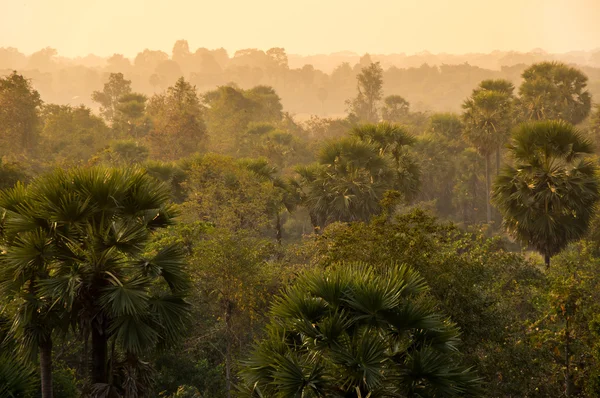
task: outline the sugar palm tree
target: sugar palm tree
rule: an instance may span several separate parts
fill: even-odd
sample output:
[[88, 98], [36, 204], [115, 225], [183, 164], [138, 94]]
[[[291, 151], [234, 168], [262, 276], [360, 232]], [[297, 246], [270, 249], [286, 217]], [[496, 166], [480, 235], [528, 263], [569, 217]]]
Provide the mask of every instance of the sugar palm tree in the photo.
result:
[[447, 319], [435, 312], [434, 306], [426, 296], [427, 288], [425, 282], [416, 272], [405, 266], [374, 267], [363, 264], [340, 264], [332, 269], [305, 274], [276, 301], [271, 311], [271, 321], [267, 328], [267, 337], [257, 343], [242, 371], [243, 382], [242, 397], [373, 397], [471, 396], [478, 394], [479, 380], [470, 369], [460, 365], [458, 330]]
[[[499, 147], [505, 143], [509, 133], [512, 115], [511, 100], [511, 96], [508, 92], [491, 90], [480, 87], [473, 91], [472, 96], [467, 99], [463, 105], [464, 112], [463, 114], [464, 130], [463, 132], [468, 142], [474, 147], [485, 160], [486, 189], [487, 201], [487, 222], [491, 223], [490, 186], [491, 182], [490, 172], [491, 166], [490, 164], [491, 156], [495, 151], [499, 154]], [[499, 164], [499, 155], [498, 155], [497, 160]]]
[[183, 267], [183, 252], [176, 246], [170, 246], [147, 253], [146, 248], [153, 231], [171, 224], [174, 212], [169, 203], [168, 189], [139, 169], [112, 169], [100, 167], [67, 171], [58, 170], [37, 180], [27, 188], [20, 186], [3, 194], [0, 202], [5, 211], [4, 236], [7, 243], [3, 260], [16, 275], [31, 264], [31, 258], [43, 263], [44, 274], [33, 284], [40, 296], [51, 299], [53, 309], [59, 309], [80, 332], [86, 341], [91, 336], [91, 378], [97, 389], [111, 389], [109, 369], [117, 359], [109, 355], [108, 346], [112, 343], [128, 356], [136, 356], [157, 345], [172, 343], [182, 332], [188, 316], [188, 306], [184, 299], [188, 282]]
[[592, 145], [583, 135], [570, 124], [560, 121], [545, 121], [525, 124], [515, 131], [509, 147], [514, 163], [504, 168], [494, 184], [493, 201], [504, 217], [504, 225], [508, 232], [523, 243], [533, 247], [544, 256], [546, 266], [550, 266], [550, 258], [565, 248], [567, 244], [578, 239], [586, 232], [600, 194], [596, 165], [585, 157], [593, 153]]
[[388, 159], [380, 154], [379, 149], [376, 145], [364, 142], [354, 138], [347, 138], [341, 140], [328, 142], [321, 150], [317, 164], [305, 167], [298, 167], [296, 171], [300, 177], [299, 182], [303, 204], [308, 208], [314, 227], [322, 227], [326, 224], [335, 221], [341, 221], [346, 222], [367, 220], [380, 210], [379, 202], [384, 192], [392, 187], [392, 172]]
[[382, 155], [391, 158], [395, 175], [393, 188], [398, 191], [403, 193], [405, 199], [410, 200], [415, 197], [419, 189], [419, 180], [420, 170], [418, 164], [408, 151], [408, 148], [413, 145], [416, 141], [413, 135], [400, 125], [386, 122], [382, 122], [377, 124], [366, 124], [357, 126], [351, 131], [351, 135], [358, 137], [361, 141], [376, 145]]

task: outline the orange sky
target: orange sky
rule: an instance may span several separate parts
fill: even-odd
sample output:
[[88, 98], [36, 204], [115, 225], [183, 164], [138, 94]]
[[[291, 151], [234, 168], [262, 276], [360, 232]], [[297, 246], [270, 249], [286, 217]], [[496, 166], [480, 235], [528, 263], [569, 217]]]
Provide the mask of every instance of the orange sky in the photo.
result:
[[199, 47], [215, 48], [224, 47], [231, 53], [240, 48], [256, 48], [285, 47], [288, 53], [303, 54], [327, 53], [346, 50], [362, 53], [413, 53], [422, 51], [455, 53], [488, 52], [497, 49], [527, 51], [539, 47], [551, 52], [600, 49], [600, 0], [300, 0], [189, 0], [0, 0], [0, 47], [16, 47], [27, 54], [47, 46], [57, 48], [60, 55], [72, 56], [89, 54], [108, 55], [119, 52], [131, 57], [145, 48], [160, 49], [169, 52], [177, 39], [187, 39], [192, 49]]

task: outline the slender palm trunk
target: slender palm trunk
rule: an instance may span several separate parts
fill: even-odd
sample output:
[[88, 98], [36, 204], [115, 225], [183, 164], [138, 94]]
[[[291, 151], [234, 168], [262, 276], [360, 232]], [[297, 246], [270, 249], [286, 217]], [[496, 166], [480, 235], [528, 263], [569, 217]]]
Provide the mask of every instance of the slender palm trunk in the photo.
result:
[[565, 373], [565, 396], [569, 398], [572, 394], [572, 387], [570, 369], [570, 341], [569, 318], [568, 313], [566, 317], [565, 334], [565, 362], [566, 366]]
[[545, 254], [544, 258], [545, 264], [547, 269], [549, 269], [550, 265], [550, 256], [549, 254]]
[[310, 219], [314, 234], [319, 234], [319, 229], [320, 229], [318, 224], [316, 215], [313, 215], [315, 214], [311, 212], [310, 215]]
[[226, 390], [227, 398], [231, 398], [231, 360], [232, 353], [231, 330], [231, 320], [232, 304], [229, 302], [227, 302], [226, 307], [225, 317], [226, 331], [226, 352], [225, 359], [226, 381]]
[[104, 325], [92, 325], [92, 362], [91, 367], [92, 383], [108, 383], [107, 370], [107, 363], [108, 339]]
[[281, 220], [279, 212], [277, 212], [276, 217], [276, 239], [279, 246], [281, 246], [282, 242], [282, 229]]
[[52, 341], [50, 336], [48, 336], [39, 344], [40, 356], [40, 364], [41, 382], [41, 386], [42, 398], [53, 398], [52, 366]]
[[490, 191], [490, 159], [490, 155], [488, 154], [485, 159], [485, 163], [486, 183], [486, 206], [487, 214], [486, 212], [487, 219], [487, 223], [490, 224], [491, 222], [491, 214]]
[[499, 173], [501, 164], [501, 149], [499, 145], [496, 152], [496, 174], [498, 177]]

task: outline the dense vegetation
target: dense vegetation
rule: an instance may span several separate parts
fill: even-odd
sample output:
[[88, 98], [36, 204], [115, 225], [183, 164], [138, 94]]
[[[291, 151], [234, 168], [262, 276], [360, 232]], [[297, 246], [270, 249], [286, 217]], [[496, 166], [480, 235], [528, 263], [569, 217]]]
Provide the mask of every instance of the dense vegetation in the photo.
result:
[[[301, 122], [286, 112], [278, 92], [273, 86], [226, 83], [207, 90], [168, 61], [194, 66], [183, 42], [178, 44], [172, 60], [164, 59], [160, 69], [176, 78], [167, 85], [154, 73], [153, 52], [142, 53], [133, 70], [145, 65], [157, 92], [150, 96], [137, 90], [131, 66], [114, 58], [102, 88], [89, 93], [97, 108], [49, 103], [19, 71], [0, 77], [0, 242], [0, 396], [23, 397], [371, 397], [426, 397], [474, 396], [501, 397], [600, 396], [600, 234], [598, 160], [600, 137], [600, 109], [587, 88], [588, 77], [580, 70], [562, 63], [544, 62], [521, 68], [523, 82], [484, 75], [464, 96], [460, 113], [415, 112], [378, 63], [365, 58], [351, 75], [353, 90], [340, 101], [348, 112], [341, 118], [314, 118]], [[274, 50], [264, 55], [281, 63], [269, 76], [285, 80], [290, 72], [284, 52]], [[209, 66], [219, 52], [200, 58]]]

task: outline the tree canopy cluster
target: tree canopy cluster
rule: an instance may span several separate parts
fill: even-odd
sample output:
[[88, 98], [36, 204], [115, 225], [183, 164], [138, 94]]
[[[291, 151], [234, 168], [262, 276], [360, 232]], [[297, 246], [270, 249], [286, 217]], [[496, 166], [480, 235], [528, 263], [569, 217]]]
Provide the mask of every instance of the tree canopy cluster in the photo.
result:
[[[523, 68], [520, 81], [484, 76], [457, 102], [457, 113], [421, 113], [388, 78], [381, 64], [364, 58], [352, 78], [353, 90], [339, 103], [346, 111], [345, 117], [299, 120], [291, 115], [277, 87], [291, 86], [289, 62], [283, 49], [272, 49], [260, 56], [251, 51], [229, 58], [220, 51], [188, 52], [187, 43], [177, 42], [172, 57], [148, 51], [139, 54], [133, 67], [124, 59], [111, 57], [113, 70], [89, 96], [96, 107], [49, 103], [30, 80], [15, 70], [0, 79], [0, 396], [21, 397], [410, 397], [499, 397], [600, 396], [600, 183], [599, 176], [600, 110], [588, 88], [588, 77], [582, 70], [560, 62], [539, 62]], [[274, 85], [226, 83], [208, 88], [185, 76], [199, 61], [211, 73], [223, 73], [218, 64], [245, 57], [265, 61]], [[143, 70], [155, 87], [151, 95], [141, 89], [131, 71]], [[320, 91], [320, 105], [331, 97]]]

